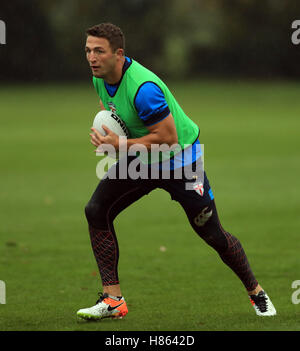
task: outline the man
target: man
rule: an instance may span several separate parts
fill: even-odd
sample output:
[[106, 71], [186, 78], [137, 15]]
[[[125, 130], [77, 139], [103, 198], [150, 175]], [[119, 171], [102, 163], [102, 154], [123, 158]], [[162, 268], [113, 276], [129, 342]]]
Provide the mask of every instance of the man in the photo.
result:
[[[241, 244], [238, 239], [223, 229], [219, 220], [212, 191], [205, 173], [190, 179], [184, 173], [180, 179], [174, 175], [177, 170], [184, 170], [189, 166], [196, 167], [201, 155], [198, 126], [190, 119], [185, 114], [165, 84], [153, 73], [135, 61], [124, 55], [124, 36], [119, 27], [109, 23], [104, 23], [88, 28], [85, 50], [88, 62], [92, 70], [94, 86], [100, 98], [102, 109], [111, 109], [125, 122], [130, 134], [125, 145], [123, 140], [106, 127], [102, 126], [107, 135], [103, 136], [92, 127], [91, 142], [97, 148], [109, 143], [117, 150], [124, 146], [128, 149], [136, 145], [141, 145], [151, 152], [152, 145], [180, 145], [181, 151], [169, 156], [170, 178], [163, 177], [162, 165], [165, 161], [158, 162], [159, 177], [154, 179], [132, 179], [127, 171], [127, 177], [111, 177], [112, 171], [118, 175], [120, 170], [128, 166], [128, 162], [137, 156], [126, 156], [120, 159], [108, 172], [96, 189], [85, 209], [93, 251], [95, 256], [102, 282], [103, 292], [94, 306], [78, 310], [77, 314], [80, 318], [97, 320], [106, 317], [121, 318], [128, 313], [127, 305], [121, 291], [118, 273], [119, 248], [113, 224], [115, 217], [124, 209], [154, 189], [161, 188], [169, 192], [173, 200], [178, 201], [183, 208], [191, 225], [198, 235], [216, 250], [223, 262], [233, 270], [244, 285], [257, 315], [270, 316], [277, 314], [274, 306], [255, 278]], [[155, 167], [150, 161], [146, 166], [141, 163], [140, 167]], [[187, 190], [187, 184], [193, 185]]]

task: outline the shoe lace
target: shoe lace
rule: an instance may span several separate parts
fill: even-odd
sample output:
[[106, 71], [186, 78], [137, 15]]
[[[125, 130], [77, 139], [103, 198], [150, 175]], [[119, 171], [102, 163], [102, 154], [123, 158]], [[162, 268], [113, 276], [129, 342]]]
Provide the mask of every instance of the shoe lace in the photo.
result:
[[256, 306], [258, 307], [261, 312], [266, 312], [267, 310], [267, 298], [264, 293], [260, 293], [257, 295], [251, 295], [251, 299], [255, 302]]
[[106, 293], [99, 292], [98, 295], [99, 297], [97, 301], [96, 300], [96, 304], [100, 303], [101, 302], [106, 298], [108, 297], [108, 294]]

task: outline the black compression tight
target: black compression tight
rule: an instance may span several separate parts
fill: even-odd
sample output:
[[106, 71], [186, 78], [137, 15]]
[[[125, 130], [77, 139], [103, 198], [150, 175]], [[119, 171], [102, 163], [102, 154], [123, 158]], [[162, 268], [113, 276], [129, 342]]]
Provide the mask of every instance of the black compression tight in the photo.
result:
[[[88, 221], [92, 247], [99, 269], [103, 286], [110, 285], [119, 284], [118, 271], [119, 248], [113, 225], [113, 218], [135, 199], [141, 196], [141, 192], [137, 189], [124, 196], [122, 201], [116, 202], [114, 206], [110, 206], [105, 209], [105, 206], [101, 208], [98, 203], [89, 202], [86, 208], [86, 214]], [[184, 208], [191, 225], [198, 235], [209, 245], [216, 250], [223, 262], [235, 272], [242, 282], [248, 291], [254, 290], [258, 284], [251, 270], [247, 257], [239, 240], [235, 237], [223, 229], [220, 223], [214, 201], [208, 206], [202, 209], [198, 213], [193, 209]]]

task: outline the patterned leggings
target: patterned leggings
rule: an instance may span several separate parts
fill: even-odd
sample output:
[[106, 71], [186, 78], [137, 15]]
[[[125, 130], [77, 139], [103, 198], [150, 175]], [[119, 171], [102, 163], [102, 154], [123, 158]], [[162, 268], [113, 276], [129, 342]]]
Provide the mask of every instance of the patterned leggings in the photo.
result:
[[205, 195], [201, 196], [194, 191], [184, 189], [182, 180], [167, 180], [169, 181], [156, 180], [109, 179], [109, 177], [104, 177], [99, 184], [91, 198], [85, 209], [86, 216], [88, 223], [91, 242], [92, 247], [99, 270], [103, 286], [114, 285], [119, 284], [118, 269], [119, 250], [118, 243], [113, 224], [114, 219], [119, 213], [146, 194], [157, 188], [161, 188], [169, 192], [173, 200], [178, 201], [183, 208], [191, 225], [196, 233], [209, 245], [216, 250], [223, 262], [237, 275], [248, 291], [254, 290], [258, 284], [250, 267], [247, 257], [239, 240], [235, 237], [223, 229], [220, 223], [214, 200], [207, 195], [209, 192], [209, 183], [205, 174], [204, 185], [204, 191]]

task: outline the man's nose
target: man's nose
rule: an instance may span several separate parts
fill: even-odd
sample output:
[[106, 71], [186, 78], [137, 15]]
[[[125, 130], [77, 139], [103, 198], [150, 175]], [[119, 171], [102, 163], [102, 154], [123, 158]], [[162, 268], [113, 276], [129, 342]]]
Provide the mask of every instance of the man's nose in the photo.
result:
[[92, 63], [96, 61], [96, 58], [94, 53], [92, 52], [91, 51], [88, 55], [88, 61]]

